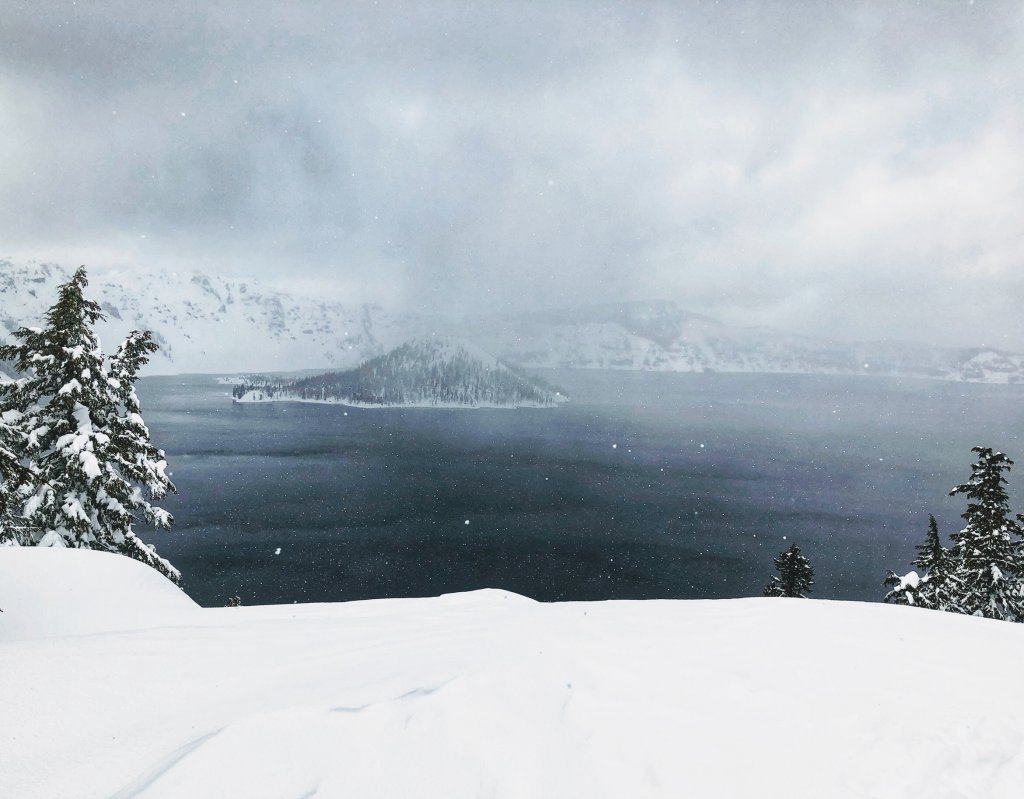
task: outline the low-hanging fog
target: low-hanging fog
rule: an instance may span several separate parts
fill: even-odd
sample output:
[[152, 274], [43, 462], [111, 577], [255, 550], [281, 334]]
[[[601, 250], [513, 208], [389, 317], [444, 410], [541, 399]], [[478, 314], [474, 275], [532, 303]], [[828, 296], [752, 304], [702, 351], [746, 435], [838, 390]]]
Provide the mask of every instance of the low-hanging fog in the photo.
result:
[[0, 256], [103, 266], [196, 268], [403, 308], [459, 313], [553, 307], [628, 299], [666, 299], [724, 320], [848, 338], [904, 338], [1024, 350], [1019, 303], [1024, 294], [1024, 102], [1024, 13], [1019, 3], [534, 3], [132, 2], [19, 2], [6, 5], [0, 27]]

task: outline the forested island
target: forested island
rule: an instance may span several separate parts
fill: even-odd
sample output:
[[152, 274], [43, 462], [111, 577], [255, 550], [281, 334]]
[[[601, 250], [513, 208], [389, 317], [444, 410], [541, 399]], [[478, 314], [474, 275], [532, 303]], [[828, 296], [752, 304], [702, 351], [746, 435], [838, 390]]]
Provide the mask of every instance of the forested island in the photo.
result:
[[445, 339], [424, 339], [410, 341], [383, 355], [371, 359], [353, 369], [292, 379], [252, 376], [234, 387], [232, 395], [236, 402], [297, 401], [335, 403], [366, 406], [463, 407], [553, 407], [567, 400], [565, 393], [553, 386], [469, 345]]

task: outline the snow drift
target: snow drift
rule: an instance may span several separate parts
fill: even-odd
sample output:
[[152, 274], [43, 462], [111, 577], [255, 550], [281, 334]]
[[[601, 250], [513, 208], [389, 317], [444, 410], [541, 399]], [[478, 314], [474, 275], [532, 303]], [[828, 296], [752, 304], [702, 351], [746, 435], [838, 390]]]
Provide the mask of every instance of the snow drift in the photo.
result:
[[[9, 550], [0, 552], [0, 605], [8, 616], [45, 619], [61, 604], [74, 620], [76, 611], [55, 594], [68, 575], [137, 606], [159, 608], [146, 630], [0, 642], [0, 796], [29, 797], [362, 797], [589, 797], [1019, 797], [1024, 780], [1024, 692], [1018, 673], [1024, 658], [1024, 626], [900, 607], [804, 600], [657, 601], [543, 604], [496, 590], [427, 599], [370, 601], [328, 605], [196, 609], [171, 598], [170, 583], [140, 579], [138, 564], [111, 556], [65, 551], [55, 569]], [[25, 568], [33, 568], [33, 596], [12, 601], [8, 585], [25, 586]], [[69, 620], [66, 632], [95, 632], [93, 617], [79, 629]]]
[[0, 550], [0, 643], [18, 639], [87, 634], [193, 622], [200, 609], [185, 593], [152, 568], [130, 558], [101, 552], [53, 547], [7, 547]]

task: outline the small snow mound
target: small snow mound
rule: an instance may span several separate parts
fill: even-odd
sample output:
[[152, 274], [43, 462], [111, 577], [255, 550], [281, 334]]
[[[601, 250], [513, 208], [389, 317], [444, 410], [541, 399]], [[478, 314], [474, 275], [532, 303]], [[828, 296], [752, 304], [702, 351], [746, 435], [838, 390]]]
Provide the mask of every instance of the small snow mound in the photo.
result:
[[458, 604], [475, 605], [490, 602], [512, 601], [522, 603], [536, 604], [536, 600], [507, 590], [491, 588], [486, 588], [463, 592], [443, 594], [437, 599], [446, 604]]
[[30, 547], [0, 547], [0, 638], [0, 642], [53, 636], [78, 635], [190, 623], [200, 608], [184, 592], [152, 568], [125, 556], [109, 553], [77, 549]]

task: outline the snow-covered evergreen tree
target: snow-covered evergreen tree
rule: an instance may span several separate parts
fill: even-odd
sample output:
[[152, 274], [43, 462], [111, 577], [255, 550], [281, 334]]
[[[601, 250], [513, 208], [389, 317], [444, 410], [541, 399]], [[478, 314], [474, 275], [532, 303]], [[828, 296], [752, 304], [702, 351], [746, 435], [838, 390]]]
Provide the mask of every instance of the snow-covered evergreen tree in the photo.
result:
[[806, 598], [806, 594], [810, 593], [813, 582], [813, 570], [808, 560], [801, 552], [798, 546], [794, 542], [789, 548], [776, 557], [773, 562], [780, 575], [773, 576], [764, 589], [764, 596], [792, 597]]
[[24, 523], [15, 515], [18, 504], [17, 488], [29, 477], [29, 473], [21, 464], [18, 454], [23, 448], [24, 438], [15, 423], [18, 418], [16, 414], [4, 412], [0, 416], [0, 546], [18, 545], [24, 536]]
[[915, 570], [904, 575], [900, 575], [890, 569], [883, 583], [889, 590], [884, 598], [885, 602], [902, 605], [915, 606], [920, 606], [919, 595], [921, 580], [920, 575]]
[[884, 598], [886, 602], [935, 609], [946, 609], [949, 602], [948, 594], [956, 584], [956, 579], [949, 574], [952, 563], [950, 551], [942, 545], [937, 523], [933, 515], [929, 514], [928, 531], [924, 542], [916, 546], [918, 555], [912, 563], [921, 571], [912, 571], [902, 576], [890, 571], [885, 581], [890, 590]]
[[953, 536], [950, 577], [955, 584], [941, 592], [948, 609], [954, 612], [1013, 621], [1024, 621], [1024, 590], [1020, 539], [1024, 531], [1019, 521], [1011, 516], [1004, 474], [1014, 463], [1004, 454], [981, 446], [971, 449], [978, 457], [969, 480], [951, 489], [950, 496], [965, 494], [970, 501], [963, 517], [966, 526]]
[[928, 532], [923, 543], [914, 547], [919, 554], [912, 563], [936, 581], [941, 581], [945, 576], [950, 552], [942, 545], [938, 526], [934, 515], [929, 514]]
[[147, 563], [178, 583], [180, 572], [135, 535], [132, 524], [140, 518], [159, 528], [169, 528], [172, 518], [152, 503], [175, 489], [167, 476], [163, 452], [153, 446], [141, 415], [134, 384], [139, 370], [157, 348], [147, 332], [132, 332], [107, 364], [92, 326], [103, 317], [99, 306], [82, 295], [88, 279], [82, 267], [60, 288], [57, 303], [46, 313], [46, 328], [23, 327], [12, 334], [20, 343], [0, 347], [0, 358], [12, 360], [23, 377], [0, 386], [0, 418], [4, 422], [0, 441], [7, 455], [1, 455], [4, 503], [18, 524], [8, 524], [4, 536], [11, 542], [27, 545], [64, 546], [120, 552]]

